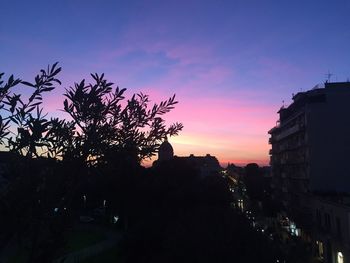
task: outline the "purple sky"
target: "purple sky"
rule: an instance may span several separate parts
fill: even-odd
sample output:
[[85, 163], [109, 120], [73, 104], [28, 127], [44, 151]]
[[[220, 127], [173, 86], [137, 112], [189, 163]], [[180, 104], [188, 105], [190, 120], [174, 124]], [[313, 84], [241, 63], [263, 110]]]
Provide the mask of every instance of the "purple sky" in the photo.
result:
[[209, 153], [217, 156], [222, 163], [233, 162], [241, 164], [249, 162], [268, 163], [268, 130], [273, 127], [278, 117], [276, 113], [284, 100], [288, 104], [293, 93], [309, 89], [325, 80], [325, 74], [329, 70], [334, 74], [332, 81], [344, 81], [350, 78], [350, 1], [342, 1], [187, 1], [31, 1], [1, 0], [0, 46], [0, 71], [29, 80], [43, 67], [58, 60], [63, 68], [61, 78], [63, 85], [46, 98], [46, 109], [53, 116], [61, 116], [63, 89], [84, 78], [89, 78], [89, 72], [105, 73], [109, 80], [128, 90], [128, 95], [140, 91], [150, 94], [153, 101], [165, 99], [175, 92], [180, 103], [167, 118], [168, 122], [181, 121], [185, 127], [181, 135], [170, 139], [177, 155], [203, 155]]

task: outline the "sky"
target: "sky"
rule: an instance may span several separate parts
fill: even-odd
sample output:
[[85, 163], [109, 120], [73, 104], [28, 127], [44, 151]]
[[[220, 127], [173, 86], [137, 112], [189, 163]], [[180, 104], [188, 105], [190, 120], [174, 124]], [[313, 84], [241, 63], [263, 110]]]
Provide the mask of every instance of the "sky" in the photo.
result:
[[62, 110], [64, 89], [83, 79], [91, 80], [89, 73], [105, 73], [107, 79], [122, 88], [127, 88], [128, 96], [141, 91], [150, 95], [152, 102], [159, 102], [175, 94], [179, 103], [172, 112], [164, 116], [168, 124], [178, 121], [185, 125], [180, 135], [169, 139], [177, 156], [212, 154], [224, 165], [229, 162], [241, 165], [253, 162], [266, 166], [269, 162], [268, 130], [274, 126], [278, 118], [277, 112], [281, 106], [291, 103], [292, 94], [310, 89], [326, 80], [326, 72], [334, 73], [330, 81], [346, 81], [350, 76], [350, 1], [297, 0], [293, 1], [282, 0], [276, 1], [225, 0], [130, 1], [84, 0], [36, 1], [0, 0], [1, 6], [0, 41], [0, 71], [31, 81], [41, 68], [58, 61], [63, 69], [60, 77], [62, 85], [45, 97], [45, 110], [52, 116], [64, 117]]

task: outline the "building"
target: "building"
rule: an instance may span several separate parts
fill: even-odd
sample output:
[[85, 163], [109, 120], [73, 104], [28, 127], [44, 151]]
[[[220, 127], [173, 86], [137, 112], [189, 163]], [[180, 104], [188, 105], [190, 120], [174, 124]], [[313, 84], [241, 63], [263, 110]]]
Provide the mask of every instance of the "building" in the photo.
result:
[[172, 145], [168, 142], [167, 138], [160, 146], [158, 150], [158, 161], [163, 162], [161, 161], [171, 160], [174, 156], [174, 151]]
[[298, 193], [323, 192], [333, 191], [338, 192], [350, 192], [350, 167], [349, 163], [350, 137], [350, 93], [350, 81], [340, 83], [325, 83], [324, 87], [316, 87], [311, 90], [293, 95], [293, 103], [287, 107], [283, 107], [278, 111], [279, 119], [276, 126], [269, 131], [270, 137], [269, 141], [272, 146], [270, 153], [270, 163], [272, 167], [272, 185], [275, 198], [281, 200], [287, 208], [292, 204], [298, 205]]
[[309, 91], [297, 93], [293, 98], [293, 102], [287, 107], [283, 107], [278, 111], [279, 119], [276, 126], [269, 131], [271, 148], [270, 153], [270, 163], [272, 167], [272, 178], [271, 185], [273, 198], [282, 202], [285, 212], [301, 227], [302, 236], [311, 242], [314, 249], [314, 255], [318, 262], [331, 263], [346, 263], [350, 262], [350, 167], [349, 163], [350, 137], [350, 82], [342, 82], [338, 83], [325, 83], [323, 87], [317, 86]]
[[309, 198], [311, 201], [311, 206], [313, 217], [313, 231], [312, 240], [316, 257], [320, 262], [331, 263], [343, 263], [350, 262], [350, 207], [349, 196], [347, 196], [345, 200], [332, 200], [331, 196], [318, 196], [314, 195]]
[[201, 177], [205, 177], [211, 175], [217, 175], [222, 169], [216, 157], [209, 154], [202, 156], [195, 156], [191, 153], [190, 156], [183, 156], [179, 157], [174, 155], [174, 151], [172, 145], [166, 139], [160, 146], [158, 152], [158, 159], [152, 164], [155, 166], [164, 161], [170, 161], [174, 159], [179, 159], [183, 160], [196, 169]]
[[219, 163], [219, 162], [215, 156], [211, 156], [210, 154], [206, 154], [205, 156], [194, 156], [193, 154], [189, 154], [191, 155], [187, 157], [176, 157], [178, 156], [174, 157], [177, 158], [185, 160], [192, 166], [199, 171], [200, 177], [204, 177], [212, 175], [217, 175], [222, 169]]

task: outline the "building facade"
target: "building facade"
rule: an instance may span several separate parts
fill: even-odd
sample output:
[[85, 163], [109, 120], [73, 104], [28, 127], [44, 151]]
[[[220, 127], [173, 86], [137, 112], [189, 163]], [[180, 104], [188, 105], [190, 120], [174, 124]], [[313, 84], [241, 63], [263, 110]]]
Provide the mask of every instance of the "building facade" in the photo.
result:
[[337, 202], [321, 196], [311, 196], [311, 206], [313, 217], [312, 241], [314, 245], [315, 256], [320, 262], [331, 263], [343, 263], [350, 262], [350, 207], [349, 202]]
[[153, 164], [153, 166], [157, 166], [160, 163], [166, 161], [170, 161], [175, 159], [179, 159], [183, 160], [198, 171], [201, 177], [205, 177], [213, 175], [217, 175], [222, 169], [216, 157], [209, 154], [202, 156], [195, 156], [191, 153], [190, 156], [183, 156], [179, 157], [174, 155], [174, 151], [172, 145], [166, 139], [160, 146], [158, 152], [158, 159]]
[[269, 131], [271, 147], [270, 154], [270, 163], [272, 167], [272, 184], [274, 196], [282, 201], [284, 205], [288, 207], [292, 203], [296, 204], [298, 193], [323, 192], [333, 191], [338, 192], [350, 192], [350, 167], [349, 163], [350, 157], [350, 117], [350, 81], [341, 83], [326, 83], [324, 88], [318, 87], [308, 91], [299, 93], [293, 96], [293, 103], [287, 107], [282, 107], [279, 111], [279, 119], [276, 126]]
[[299, 93], [293, 96], [293, 102], [287, 107], [283, 107], [278, 111], [279, 118], [275, 126], [269, 132], [270, 136], [269, 141], [271, 145], [270, 156], [270, 162], [272, 169], [272, 178], [271, 185], [273, 198], [280, 201], [288, 215], [292, 217], [301, 229], [305, 237], [312, 243], [315, 258], [320, 262], [329, 263], [345, 263], [350, 262], [350, 202], [346, 201], [350, 195], [350, 117], [350, 82], [342, 82], [340, 83], [325, 83], [323, 87], [318, 86], [311, 90]]

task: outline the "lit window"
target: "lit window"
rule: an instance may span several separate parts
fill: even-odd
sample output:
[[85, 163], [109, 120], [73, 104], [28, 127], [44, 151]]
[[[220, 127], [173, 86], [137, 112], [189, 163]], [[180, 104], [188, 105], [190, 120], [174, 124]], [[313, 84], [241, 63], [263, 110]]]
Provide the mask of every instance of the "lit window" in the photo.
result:
[[342, 252], [338, 252], [337, 255], [337, 263], [344, 263], [344, 258]]
[[118, 222], [119, 218], [119, 216], [113, 216], [113, 218], [112, 222], [115, 224]]
[[244, 206], [243, 201], [244, 200], [240, 199], [238, 201], [238, 206], [242, 212], [244, 210]]
[[317, 248], [318, 252], [318, 256], [322, 259], [323, 259], [324, 253], [323, 242], [319, 241], [316, 241]]

